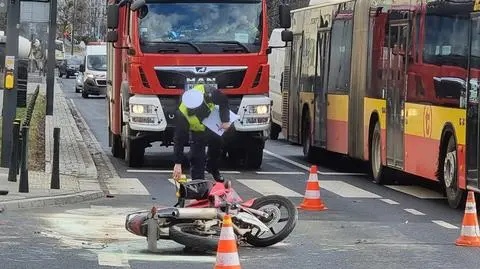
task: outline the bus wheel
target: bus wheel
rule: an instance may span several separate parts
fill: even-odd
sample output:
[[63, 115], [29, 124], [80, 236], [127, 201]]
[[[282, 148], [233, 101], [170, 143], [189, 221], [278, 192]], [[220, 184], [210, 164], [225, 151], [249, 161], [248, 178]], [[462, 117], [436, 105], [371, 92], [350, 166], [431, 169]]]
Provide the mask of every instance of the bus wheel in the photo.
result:
[[302, 126], [303, 126], [302, 131], [303, 138], [302, 140], [303, 146], [303, 150], [304, 156], [308, 159], [306, 160], [311, 160], [313, 156], [313, 150], [311, 144], [311, 137], [310, 132], [311, 134], [310, 125], [310, 118], [307, 114], [304, 119]]
[[381, 137], [380, 126], [378, 122], [376, 122], [372, 135], [370, 143], [370, 162], [373, 179], [375, 183], [379, 184], [382, 182], [383, 178], [383, 168], [381, 160]]
[[466, 197], [466, 192], [458, 187], [458, 167], [456, 151], [456, 143], [453, 135], [450, 135], [447, 145], [445, 150], [441, 151], [443, 161], [439, 164], [442, 166], [439, 172], [440, 178], [440, 182], [443, 182], [448, 202], [450, 207], [454, 208], [458, 208], [464, 201]]

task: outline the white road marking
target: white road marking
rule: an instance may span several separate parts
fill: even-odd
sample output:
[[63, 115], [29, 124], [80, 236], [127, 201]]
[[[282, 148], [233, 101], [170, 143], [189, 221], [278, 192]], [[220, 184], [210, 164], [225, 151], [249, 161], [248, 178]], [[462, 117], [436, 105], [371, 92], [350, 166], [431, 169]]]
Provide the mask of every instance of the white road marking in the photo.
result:
[[303, 195], [296, 192], [287, 188], [280, 184], [272, 180], [265, 180], [245, 179], [238, 179], [237, 181], [243, 184], [249, 188], [263, 195], [274, 195], [272, 194], [280, 195], [288, 197], [303, 197]]
[[[146, 170], [140, 169], [127, 169], [126, 171], [129, 173], [173, 173], [173, 170], [152, 170], [144, 169]], [[241, 174], [241, 172], [239, 171], [220, 171], [220, 173], [225, 174]], [[205, 172], [206, 175], [209, 172]]]
[[394, 190], [410, 195], [414, 196], [421, 199], [445, 199], [445, 197], [441, 194], [432, 190], [419, 186], [411, 185], [384, 185], [387, 187]]
[[269, 172], [265, 171], [258, 171], [255, 173], [262, 175], [303, 175], [306, 173], [304, 172], [286, 172], [276, 171], [278, 172], [273, 171]]
[[209, 263], [214, 264], [216, 258], [215, 255], [184, 255], [183, 246], [167, 239], [159, 241], [159, 249], [158, 253], [151, 253], [145, 252], [147, 245], [145, 238], [134, 235], [125, 230], [124, 224], [125, 218], [128, 213], [146, 209], [144, 208], [125, 208], [105, 206], [91, 206], [86, 208], [71, 209], [61, 213], [45, 213], [40, 215], [41, 219], [45, 220], [48, 224], [48, 229], [41, 233], [46, 236], [55, 238], [68, 248], [86, 249], [98, 255], [98, 265], [130, 268], [129, 261], [134, 260], [176, 262], [203, 263]]
[[342, 181], [330, 180], [320, 180], [320, 188], [336, 194], [342, 197], [349, 198], [383, 198], [376, 194], [367, 191]]
[[[310, 170], [310, 167], [308, 167], [300, 163], [294, 161], [275, 153], [271, 152], [267, 150], [264, 150], [264, 154], [265, 153], [272, 156], [276, 158], [284, 161], [298, 167], [308, 171]], [[318, 174], [323, 175], [329, 175], [342, 176], [340, 175], [349, 176], [362, 176], [366, 175], [363, 173], [352, 173], [332, 172], [325, 172], [317, 171]]]
[[379, 199], [382, 201], [389, 204], [394, 205], [398, 205], [399, 203], [393, 200], [389, 199]]
[[420, 216], [425, 215], [425, 214], [417, 210], [413, 209], [403, 209], [406, 211], [414, 215], [416, 215]]
[[106, 180], [106, 184], [109, 190], [110, 194], [115, 195], [150, 195], [149, 191], [145, 187], [137, 178], [111, 178]]
[[447, 222], [440, 220], [432, 220], [432, 222], [441, 226], [448, 229], [458, 229], [458, 227]]

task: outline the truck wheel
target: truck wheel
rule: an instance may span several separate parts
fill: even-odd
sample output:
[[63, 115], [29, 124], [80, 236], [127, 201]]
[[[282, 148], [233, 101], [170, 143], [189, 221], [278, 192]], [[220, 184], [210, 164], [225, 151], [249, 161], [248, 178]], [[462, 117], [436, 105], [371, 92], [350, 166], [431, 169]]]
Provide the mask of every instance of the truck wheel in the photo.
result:
[[438, 171], [440, 182], [443, 182], [448, 202], [451, 208], [457, 208], [462, 205], [465, 200], [466, 196], [466, 192], [458, 187], [458, 164], [457, 159], [456, 144], [455, 139], [453, 134], [450, 134], [448, 141], [443, 147], [440, 153], [439, 171]]
[[143, 164], [145, 148], [136, 144], [139, 144], [129, 138], [127, 138], [125, 150], [125, 160], [129, 168], [130, 167], [139, 167]]
[[281, 126], [280, 126], [277, 124], [272, 122], [271, 124], [270, 135], [270, 139], [275, 140], [277, 140], [281, 131]]
[[245, 157], [245, 165], [247, 169], [259, 169], [261, 166], [263, 159], [263, 151], [265, 143], [264, 141], [258, 141], [260, 142], [256, 142], [250, 143], [250, 147], [247, 147]]
[[121, 158], [122, 160], [125, 156], [125, 150], [123, 147], [120, 135], [116, 135], [112, 133], [111, 132], [112, 142], [111, 151], [113, 156], [116, 158]]

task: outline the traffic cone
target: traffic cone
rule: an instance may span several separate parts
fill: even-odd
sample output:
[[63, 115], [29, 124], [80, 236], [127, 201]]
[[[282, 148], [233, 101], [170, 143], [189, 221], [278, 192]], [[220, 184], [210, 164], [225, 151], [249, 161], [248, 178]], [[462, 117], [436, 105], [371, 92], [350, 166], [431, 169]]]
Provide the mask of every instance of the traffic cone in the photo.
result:
[[471, 191], [469, 191], [468, 194], [462, 227], [460, 237], [456, 241], [456, 246], [467, 246], [480, 247], [480, 232], [477, 215], [476, 208], [474, 193]]
[[327, 209], [320, 195], [320, 185], [318, 180], [317, 169], [317, 165], [311, 165], [310, 172], [303, 201], [299, 207], [301, 209], [315, 211], [322, 211]]
[[230, 215], [225, 215], [223, 219], [223, 223], [221, 231], [217, 250], [216, 263], [214, 269], [241, 269], [237, 248], [237, 243], [233, 229], [232, 225], [232, 221]]

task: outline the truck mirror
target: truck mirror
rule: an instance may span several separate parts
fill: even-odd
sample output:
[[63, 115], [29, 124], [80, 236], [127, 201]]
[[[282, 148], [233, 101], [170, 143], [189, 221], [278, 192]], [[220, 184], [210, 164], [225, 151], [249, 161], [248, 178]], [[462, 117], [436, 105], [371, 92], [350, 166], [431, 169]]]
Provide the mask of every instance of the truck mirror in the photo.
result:
[[107, 13], [107, 27], [110, 29], [115, 29], [118, 27], [119, 21], [119, 9], [118, 5], [114, 4], [112, 4], [108, 6]]
[[85, 72], [85, 65], [84, 64], [80, 64], [79, 69], [80, 72]]
[[135, 2], [134, 0], [132, 4], [131, 2], [130, 8], [132, 11], [136, 11], [138, 10], [144, 6], [145, 6], [146, 2], [145, 0], [135, 0]]
[[284, 30], [284, 32], [283, 30], [281, 34], [282, 40], [282, 41], [286, 42], [290, 42], [293, 41], [293, 32], [288, 30]]
[[119, 41], [118, 40], [118, 32], [115, 30], [107, 32], [106, 41], [111, 43]]
[[290, 11], [290, 7], [289, 7], [285, 5], [280, 5], [279, 8], [279, 13], [280, 25], [281, 27], [286, 29], [291, 27], [291, 20]]

